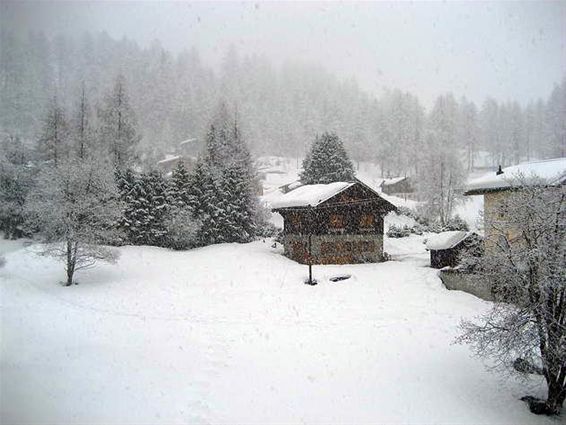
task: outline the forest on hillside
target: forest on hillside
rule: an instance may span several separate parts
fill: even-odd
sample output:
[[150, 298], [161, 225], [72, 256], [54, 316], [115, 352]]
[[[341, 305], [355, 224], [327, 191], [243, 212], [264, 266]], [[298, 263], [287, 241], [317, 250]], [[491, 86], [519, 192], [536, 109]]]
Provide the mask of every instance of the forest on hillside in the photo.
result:
[[433, 158], [440, 150], [464, 161], [463, 167], [469, 169], [478, 165], [512, 164], [524, 160], [566, 156], [566, 78], [556, 84], [549, 97], [523, 105], [511, 100], [504, 102], [489, 98], [479, 105], [450, 93], [440, 94], [432, 107], [427, 110], [417, 96], [393, 88], [378, 96], [361, 89], [354, 79], [340, 80], [318, 65], [288, 62], [276, 67], [266, 58], [258, 56], [240, 56], [235, 48], [228, 49], [218, 70], [203, 61], [194, 47], [175, 55], [156, 42], [145, 48], [128, 39], [114, 40], [105, 33], [84, 33], [83, 37], [73, 38], [61, 35], [50, 38], [41, 33], [31, 32], [24, 37], [2, 31], [0, 53], [0, 132], [3, 137], [18, 137], [30, 144], [38, 139], [50, 103], [55, 97], [67, 112], [76, 109], [83, 87], [91, 105], [96, 112], [119, 74], [124, 77], [141, 136], [140, 155], [150, 165], [188, 137], [197, 137], [202, 143], [209, 122], [219, 102], [224, 101], [237, 115], [250, 148], [257, 155], [303, 156], [316, 134], [332, 130], [342, 139], [353, 160], [369, 160], [379, 164], [384, 175], [416, 174], [424, 152], [430, 153]]

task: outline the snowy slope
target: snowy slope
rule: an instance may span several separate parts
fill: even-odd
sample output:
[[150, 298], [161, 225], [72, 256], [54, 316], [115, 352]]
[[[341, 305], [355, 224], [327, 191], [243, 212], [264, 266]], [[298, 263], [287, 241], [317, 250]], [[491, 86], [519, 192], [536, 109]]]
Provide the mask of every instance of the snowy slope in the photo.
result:
[[[436, 271], [421, 266], [427, 262], [421, 237], [385, 242], [393, 257], [408, 260], [366, 265], [313, 267], [320, 284], [314, 288], [301, 283], [308, 269], [281, 256], [280, 249], [270, 249], [271, 241], [213, 246], [181, 253], [150, 247], [124, 247], [117, 265], [104, 265], [78, 276], [80, 284], [66, 289], [56, 283], [65, 277], [61, 265], [50, 259], [36, 257], [29, 246], [7, 253], [7, 265], [0, 270], [1, 314], [1, 424], [39, 423], [128, 423], [132, 424], [187, 423], [364, 423], [557, 424], [553, 420], [532, 416], [518, 399], [526, 390], [515, 380], [502, 381], [487, 372], [466, 347], [452, 344], [459, 320], [483, 312], [489, 304], [470, 295], [442, 288]], [[328, 278], [340, 273], [352, 274], [352, 279], [330, 284]]]

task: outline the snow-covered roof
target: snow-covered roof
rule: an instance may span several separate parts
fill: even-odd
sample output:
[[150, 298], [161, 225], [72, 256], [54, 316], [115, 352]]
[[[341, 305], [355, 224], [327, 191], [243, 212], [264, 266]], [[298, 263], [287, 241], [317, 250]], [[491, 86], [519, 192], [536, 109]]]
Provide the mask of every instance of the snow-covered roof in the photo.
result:
[[323, 184], [303, 185], [293, 190], [282, 196], [271, 204], [272, 209], [299, 207], [315, 207], [355, 184], [355, 182], [333, 182], [335, 183]]
[[502, 169], [503, 173], [498, 174], [494, 171], [469, 182], [465, 194], [468, 195], [480, 194], [488, 191], [501, 190], [508, 188], [512, 185], [513, 179], [522, 176], [526, 178], [538, 177], [546, 181], [547, 185], [557, 185], [566, 182], [566, 158], [557, 158], [548, 160], [524, 163], [508, 167]]
[[304, 185], [303, 184], [300, 180], [297, 180], [290, 182], [283, 185], [278, 188], [285, 188], [289, 191], [293, 190]]
[[384, 186], [387, 186], [395, 184], [407, 179], [407, 177], [396, 177], [394, 178], [388, 178], [383, 180], [381, 184]]
[[183, 146], [184, 145], [196, 142], [198, 140], [195, 138], [191, 138], [187, 139], [183, 141], [179, 142], [179, 145]]
[[179, 155], [166, 155], [165, 159], [158, 161], [158, 163], [156, 164], [163, 165], [181, 159], [181, 156]]
[[454, 247], [473, 233], [474, 232], [458, 231], [446, 231], [429, 237], [426, 243], [426, 248], [430, 250], [440, 250], [449, 249]]

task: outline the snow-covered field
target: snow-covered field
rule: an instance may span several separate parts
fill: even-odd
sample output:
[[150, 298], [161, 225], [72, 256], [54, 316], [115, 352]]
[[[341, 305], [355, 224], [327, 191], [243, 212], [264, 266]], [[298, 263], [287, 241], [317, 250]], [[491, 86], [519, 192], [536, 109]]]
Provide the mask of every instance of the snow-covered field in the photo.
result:
[[[467, 347], [453, 344], [459, 321], [485, 311], [489, 304], [468, 294], [444, 289], [434, 270], [426, 267], [426, 255], [419, 236], [386, 242], [386, 248], [396, 261], [378, 264], [349, 266], [314, 266], [314, 273], [320, 284], [313, 287], [301, 283], [308, 269], [283, 257], [279, 249], [271, 248], [272, 241], [212, 246], [183, 253], [148, 247], [123, 247], [118, 264], [101, 266], [78, 275], [80, 285], [66, 288], [57, 284], [65, 277], [61, 264], [33, 253], [34, 248], [10, 245], [5, 254], [8, 263], [0, 270], [1, 306], [1, 423], [118, 423], [143, 424], [168, 423], [375, 423], [554, 424], [558, 421], [533, 416], [518, 398], [526, 393], [523, 383], [488, 373]], [[353, 277], [340, 283], [331, 283], [328, 278], [345, 272]]]

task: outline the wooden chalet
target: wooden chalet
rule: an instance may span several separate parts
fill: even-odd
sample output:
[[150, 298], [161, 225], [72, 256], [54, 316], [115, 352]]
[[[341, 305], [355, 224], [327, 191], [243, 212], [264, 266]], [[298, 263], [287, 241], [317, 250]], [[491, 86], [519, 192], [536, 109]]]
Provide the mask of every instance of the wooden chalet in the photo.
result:
[[396, 177], [392, 178], [384, 179], [381, 184], [381, 189], [383, 193], [390, 195], [403, 195], [414, 192], [414, 188], [411, 181], [411, 177]]
[[396, 207], [384, 199], [376, 192], [360, 181], [350, 182], [338, 182], [327, 184], [303, 185], [285, 194], [276, 202], [272, 204], [272, 210], [282, 215], [284, 220], [284, 241], [285, 255], [299, 263], [308, 264], [339, 264], [377, 262], [383, 260], [384, 216], [391, 211], [395, 211]]
[[448, 231], [430, 237], [427, 241], [426, 246], [428, 251], [430, 251], [430, 259], [431, 267], [439, 269], [446, 267], [454, 267], [458, 265], [462, 252], [467, 249], [479, 249], [482, 243], [481, 237], [477, 234], [473, 232], [459, 231]]

